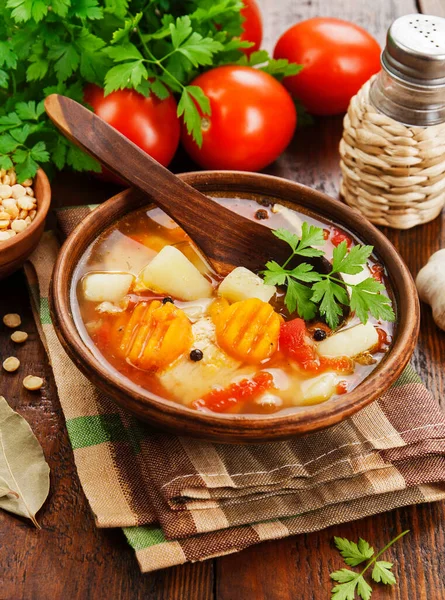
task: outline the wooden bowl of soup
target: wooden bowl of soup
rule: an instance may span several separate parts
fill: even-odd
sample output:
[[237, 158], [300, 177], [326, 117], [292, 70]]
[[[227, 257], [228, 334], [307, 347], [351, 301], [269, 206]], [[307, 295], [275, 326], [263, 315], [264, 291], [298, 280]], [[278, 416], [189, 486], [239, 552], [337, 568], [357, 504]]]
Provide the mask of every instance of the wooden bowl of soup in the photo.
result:
[[65, 242], [55, 266], [51, 290], [51, 312], [57, 336], [74, 362], [93, 383], [122, 407], [161, 430], [214, 441], [231, 443], [260, 442], [284, 439], [333, 425], [375, 400], [396, 381], [409, 360], [415, 347], [419, 326], [419, 307], [415, 286], [406, 265], [387, 238], [357, 212], [320, 192], [291, 181], [266, 175], [228, 171], [188, 173], [180, 176], [188, 183], [230, 208], [275, 229], [284, 228], [299, 235], [303, 222], [322, 228], [327, 258], [338, 243], [373, 245], [374, 249], [367, 262], [365, 275], [379, 279], [384, 285], [397, 319], [392, 323], [370, 318], [365, 326], [350, 312], [338, 330], [332, 330], [317, 316], [305, 321], [285, 308], [283, 287], [270, 285], [241, 265], [224, 280], [215, 274], [186, 235], [166, 214], [135, 190], [127, 190], [110, 199], [87, 216]]
[[29, 225], [24, 230], [5, 241], [0, 241], [0, 279], [8, 276], [21, 267], [36, 247], [44, 231], [45, 221], [50, 206], [51, 198], [51, 186], [45, 173], [41, 168], [37, 172], [32, 184], [32, 188], [36, 201], [36, 210], [35, 217]]

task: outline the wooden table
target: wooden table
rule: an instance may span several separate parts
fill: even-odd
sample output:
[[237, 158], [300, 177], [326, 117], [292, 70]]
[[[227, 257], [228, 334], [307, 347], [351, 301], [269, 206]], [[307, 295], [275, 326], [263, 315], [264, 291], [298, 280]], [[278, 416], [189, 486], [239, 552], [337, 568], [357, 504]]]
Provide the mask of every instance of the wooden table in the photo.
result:
[[[410, 528], [411, 534], [389, 552], [399, 583], [393, 590], [377, 586], [372, 599], [415, 600], [444, 600], [445, 594], [445, 504], [441, 503], [406, 508], [319, 532], [255, 546], [241, 553], [201, 563], [174, 568], [141, 576], [133, 554], [119, 530], [97, 530], [77, 476], [52, 373], [33, 321], [23, 275], [18, 273], [1, 283], [0, 313], [19, 312], [31, 337], [20, 350], [23, 374], [32, 373], [44, 377], [47, 383], [41, 396], [25, 391], [21, 385], [21, 378], [4, 375], [0, 378], [0, 392], [28, 420], [40, 441], [51, 468], [51, 495], [39, 515], [43, 529], [39, 531], [11, 515], [0, 512], [0, 600], [134, 600], [319, 600], [329, 598], [331, 571], [343, 565], [332, 544], [334, 534], [354, 539], [361, 536], [380, 548], [397, 532]], [[387, 27], [395, 16], [417, 11], [413, 0], [262, 0], [267, 45], [271, 47], [278, 36], [289, 24], [314, 15], [330, 15], [349, 19], [366, 27], [383, 43]], [[298, 131], [289, 149], [267, 172], [302, 182], [334, 196], [338, 194], [339, 171], [337, 150], [342, 128], [341, 117], [318, 120], [313, 126]], [[435, 327], [428, 308], [423, 307], [420, 340], [414, 356], [414, 366], [440, 403], [444, 390], [443, 362], [445, 357], [445, 335]], [[442, 216], [428, 225], [405, 232], [385, 230], [415, 275], [433, 251], [445, 246], [445, 220]], [[65, 174], [58, 177], [53, 186], [54, 206], [98, 202], [112, 195], [116, 189], [85, 176]], [[421, 9], [432, 14], [445, 14], [445, 0], [420, 0]], [[1, 357], [17, 353], [5, 331], [0, 331]], [[178, 171], [194, 167], [180, 154], [172, 167]]]

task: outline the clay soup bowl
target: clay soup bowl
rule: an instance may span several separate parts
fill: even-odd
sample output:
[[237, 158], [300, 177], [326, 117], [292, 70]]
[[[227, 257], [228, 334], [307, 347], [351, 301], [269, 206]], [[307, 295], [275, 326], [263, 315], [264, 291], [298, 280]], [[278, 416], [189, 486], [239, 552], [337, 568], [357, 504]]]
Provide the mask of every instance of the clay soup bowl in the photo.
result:
[[274, 177], [254, 173], [208, 171], [184, 174], [180, 179], [209, 196], [215, 193], [219, 195], [249, 197], [265, 197], [292, 205], [301, 212], [330, 221], [353, 234], [360, 242], [373, 245], [378, 259], [386, 268], [390, 290], [397, 317], [391, 349], [372, 373], [354, 390], [322, 404], [296, 408], [293, 413], [265, 415], [231, 415], [203, 413], [157, 396], [129, 381], [108, 366], [105, 360], [95, 356], [84, 341], [75, 324], [71, 302], [71, 286], [74, 270], [88, 246], [105, 230], [127, 213], [149, 204], [145, 195], [135, 190], [127, 190], [108, 200], [86, 217], [67, 239], [60, 253], [54, 269], [50, 298], [51, 312], [55, 330], [66, 351], [82, 372], [98, 387], [121, 406], [160, 429], [219, 442], [262, 442], [284, 439], [333, 425], [353, 414], [381, 395], [398, 378], [412, 355], [417, 340], [419, 325], [419, 304], [414, 282], [403, 260], [387, 238], [357, 212], [324, 194], [297, 183]]

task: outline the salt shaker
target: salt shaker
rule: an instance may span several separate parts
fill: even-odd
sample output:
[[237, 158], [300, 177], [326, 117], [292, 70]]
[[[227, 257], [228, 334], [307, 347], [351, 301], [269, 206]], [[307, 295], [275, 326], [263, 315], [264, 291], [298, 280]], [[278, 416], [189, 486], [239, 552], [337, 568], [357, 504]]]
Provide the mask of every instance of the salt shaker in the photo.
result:
[[340, 146], [342, 179], [341, 196], [349, 205], [358, 209], [373, 223], [401, 229], [407, 229], [436, 218], [445, 204], [445, 18], [415, 14], [398, 18], [389, 28], [386, 46], [381, 57], [382, 71], [369, 80], [352, 99], [344, 120], [344, 131]]

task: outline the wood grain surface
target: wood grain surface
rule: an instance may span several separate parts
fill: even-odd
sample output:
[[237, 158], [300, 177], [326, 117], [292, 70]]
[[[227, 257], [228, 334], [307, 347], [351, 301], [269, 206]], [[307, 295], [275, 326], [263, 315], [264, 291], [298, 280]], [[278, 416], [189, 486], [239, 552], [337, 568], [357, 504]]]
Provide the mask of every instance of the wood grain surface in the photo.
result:
[[[0, 513], [0, 600], [15, 600], [324, 600], [329, 598], [329, 572], [344, 565], [331, 544], [334, 534], [354, 539], [361, 536], [380, 548], [397, 532], [409, 527], [411, 534], [388, 552], [387, 558], [394, 561], [398, 584], [392, 590], [376, 585], [373, 600], [445, 600], [445, 503], [405, 508], [315, 533], [255, 546], [241, 553], [198, 564], [188, 565], [147, 575], [140, 574], [133, 554], [119, 531], [96, 529], [77, 477], [51, 370], [34, 326], [23, 276], [19, 273], [0, 283], [0, 313], [19, 312], [23, 319], [23, 329], [31, 334], [25, 346], [16, 347], [9, 339], [9, 332], [0, 326], [1, 358], [16, 354], [23, 364], [18, 375], [1, 374], [0, 392], [29, 421], [42, 444], [51, 469], [51, 490], [49, 499], [39, 514], [42, 530], [38, 532], [25, 522], [8, 514]], [[262, 0], [268, 45], [293, 22], [309, 16], [329, 14], [352, 20], [366, 27], [383, 42], [386, 29], [393, 17], [415, 11], [415, 3], [409, 0]], [[337, 146], [341, 133], [341, 118], [326, 118], [299, 132], [288, 150], [268, 171], [306, 184], [337, 196], [339, 175]], [[445, 335], [434, 327], [429, 308], [422, 306], [421, 335], [414, 359], [416, 368], [439, 402], [443, 402], [444, 388]], [[445, 247], [445, 220], [443, 216], [428, 225], [404, 232], [385, 230], [415, 275], [434, 250]], [[62, 205], [99, 202], [116, 192], [116, 188], [79, 175], [66, 174], [59, 177], [53, 185], [54, 205]], [[22, 387], [21, 379], [29, 373], [43, 376], [46, 384], [41, 394], [28, 392]], [[444, 0], [421, 0], [424, 12], [445, 14]], [[194, 166], [180, 154], [172, 166], [177, 172]]]

